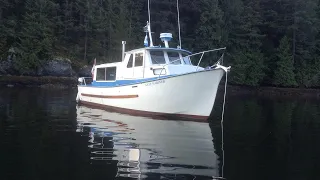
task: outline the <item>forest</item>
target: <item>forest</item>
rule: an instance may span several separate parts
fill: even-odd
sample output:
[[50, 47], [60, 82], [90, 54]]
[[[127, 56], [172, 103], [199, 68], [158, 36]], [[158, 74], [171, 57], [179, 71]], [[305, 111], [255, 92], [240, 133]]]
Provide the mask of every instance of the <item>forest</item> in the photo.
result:
[[[223, 47], [227, 48], [224, 55], [224, 65], [232, 66], [230, 74], [230, 83], [245, 86], [260, 86], [299, 87], [303, 88], [320, 87], [320, 0], [179, 0], [179, 6], [182, 48], [194, 52]], [[126, 50], [143, 47], [145, 34], [143, 28], [148, 20], [148, 0], [0, 0], [0, 54], [1, 60], [6, 60], [9, 54], [13, 52], [16, 54], [14, 61], [22, 68], [36, 69], [43, 62], [55, 56], [62, 56], [70, 59], [75, 63], [92, 65], [93, 59], [97, 57], [97, 63], [119, 61], [121, 57], [121, 41], [126, 41]], [[177, 6], [177, 0], [150, 0], [151, 22], [154, 44], [158, 45], [162, 43], [159, 38], [160, 33], [169, 32], [173, 34], [173, 39], [169, 45], [176, 48], [179, 44]], [[207, 65], [215, 62], [208, 57], [202, 64]]]

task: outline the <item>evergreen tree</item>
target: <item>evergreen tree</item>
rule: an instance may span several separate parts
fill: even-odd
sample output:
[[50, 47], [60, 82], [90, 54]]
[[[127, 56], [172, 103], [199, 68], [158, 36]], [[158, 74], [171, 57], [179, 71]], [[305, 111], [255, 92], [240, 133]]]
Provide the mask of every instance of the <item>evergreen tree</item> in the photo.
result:
[[[194, 49], [197, 53], [198, 52], [210, 49], [220, 48], [222, 45], [222, 33], [223, 23], [222, 19], [223, 15], [218, 3], [218, 0], [199, 0], [201, 1], [197, 1], [200, 12], [199, 11], [200, 14], [199, 21], [196, 27], [195, 36], [196, 36], [195, 40]], [[209, 53], [211, 54], [206, 54], [203, 56], [202, 63], [203, 66], [211, 65], [216, 62], [210, 62], [213, 60], [217, 61], [218, 60], [216, 54], [217, 53]]]
[[5, 15], [4, 11], [8, 8], [9, 4], [7, 0], [1, 0], [0, 3], [1, 3], [0, 10], [0, 32], [3, 32], [1, 33], [0, 34], [0, 56], [3, 55], [4, 52], [6, 48], [7, 44], [6, 40], [7, 36], [7, 32], [6, 32], [7, 30], [4, 24], [5, 20], [6, 20], [4, 16]]
[[222, 39], [222, 30], [223, 24], [222, 17], [223, 15], [221, 10], [219, 6], [218, 5], [218, 0], [200, 0], [199, 2], [198, 0], [199, 5], [199, 9], [201, 9], [199, 21], [195, 32], [196, 37], [196, 41], [195, 45], [197, 50], [210, 49], [220, 47]]
[[146, 13], [147, 12], [143, 11], [143, 6], [145, 2], [144, 0], [130, 1], [132, 0], [126, 0], [126, 2], [128, 10], [128, 18], [129, 16], [128, 23], [128, 36], [127, 47], [128, 49], [132, 49], [138, 46], [142, 46], [142, 43], [144, 39], [144, 32], [140, 29], [146, 25]]
[[292, 30], [293, 32], [293, 40], [294, 60], [298, 83], [302, 86], [309, 86], [310, 81], [312, 78], [315, 71], [316, 60], [314, 55], [316, 46], [316, 41], [317, 43], [316, 37], [319, 31], [319, 22], [317, 18], [317, 0], [309, 0], [305, 1], [299, 0], [294, 0], [294, 21]]
[[22, 69], [37, 68], [41, 63], [41, 61], [47, 60], [51, 57], [52, 53], [52, 49], [55, 38], [53, 33], [53, 29], [54, 25], [52, 21], [49, 17], [52, 17], [52, 13], [55, 7], [53, 2], [49, 0], [27, 0], [25, 6], [26, 13], [24, 15], [22, 22], [22, 30], [19, 35], [20, 42], [19, 42], [18, 46], [21, 52], [20, 56], [19, 61], [16, 62], [19, 68]]
[[232, 73], [232, 82], [236, 84], [243, 85], [254, 86], [258, 86], [261, 82], [265, 74], [264, 75], [263, 68], [263, 54], [259, 52], [257, 52], [252, 49], [243, 49], [233, 54], [234, 59], [233, 60], [233, 69], [236, 69]]
[[243, 0], [243, 2], [237, 2], [237, 8], [239, 8], [239, 14], [235, 14], [233, 15], [238, 16], [231, 19], [229, 23], [233, 24], [232, 29], [230, 29], [229, 39], [231, 44], [229, 45], [232, 49], [231, 51], [232, 55], [231, 56], [232, 64], [234, 68], [234, 72], [232, 73], [231, 80], [233, 83], [254, 86], [258, 86], [264, 78], [264, 58], [261, 52], [261, 40], [263, 36], [260, 31], [259, 28], [262, 22], [262, 19], [260, 15], [260, 11], [259, 1], [255, 1]]
[[74, 0], [65, 0], [63, 1], [58, 2], [58, 14], [56, 15], [55, 28], [55, 35], [57, 38], [58, 42], [55, 48], [55, 50], [59, 51], [63, 51], [61, 53], [64, 55], [68, 55], [68, 52], [70, 52], [70, 44], [75, 43], [73, 38], [75, 33], [74, 33], [73, 29], [76, 21], [73, 15], [74, 11], [73, 8], [74, 4]]
[[[267, 0], [261, 0], [261, 13], [263, 20], [262, 27], [261, 25], [260, 30], [266, 34], [262, 42], [261, 50], [265, 57], [264, 63], [266, 67], [266, 73], [267, 77], [264, 79], [264, 83], [271, 84], [273, 83], [273, 76], [274, 72], [273, 71], [277, 61], [277, 49], [279, 46], [280, 41], [286, 34], [289, 39], [292, 39], [292, 32], [290, 35], [289, 28], [293, 22], [293, 5], [292, 0], [283, 0], [279, 1]], [[293, 45], [290, 45], [291, 50]]]
[[15, 30], [17, 25], [17, 21], [16, 17], [11, 11], [14, 7], [15, 9], [13, 2], [6, 0], [0, 0], [0, 5], [1, 3], [0, 10], [0, 33], [0, 58], [6, 59], [6, 56], [8, 51], [10, 47], [14, 42], [15, 36]]
[[297, 84], [295, 77], [294, 70], [293, 61], [290, 43], [287, 37], [286, 36], [281, 39], [280, 45], [277, 52], [277, 61], [275, 69], [274, 78], [274, 84], [278, 86], [285, 86], [283, 87], [290, 86], [296, 86]]

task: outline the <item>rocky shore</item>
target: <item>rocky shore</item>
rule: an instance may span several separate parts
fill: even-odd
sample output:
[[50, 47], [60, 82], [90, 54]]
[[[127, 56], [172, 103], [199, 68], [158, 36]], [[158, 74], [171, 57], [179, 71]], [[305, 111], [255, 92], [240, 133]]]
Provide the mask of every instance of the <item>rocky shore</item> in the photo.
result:
[[76, 87], [77, 83], [78, 76], [85, 77], [91, 77], [91, 67], [86, 65], [76, 64], [72, 63], [69, 59], [65, 58], [57, 57], [51, 60], [46, 61], [35, 70], [30, 70], [21, 68], [17, 68], [16, 64], [9, 56], [8, 59], [4, 61], [0, 61], [0, 86], [28, 86], [51, 87]]

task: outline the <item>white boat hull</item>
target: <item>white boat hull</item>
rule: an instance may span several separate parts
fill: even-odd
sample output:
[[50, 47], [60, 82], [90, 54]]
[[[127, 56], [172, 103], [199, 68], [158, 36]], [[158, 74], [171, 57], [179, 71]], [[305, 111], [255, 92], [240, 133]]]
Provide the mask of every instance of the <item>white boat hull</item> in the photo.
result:
[[142, 83], [137, 84], [114, 87], [78, 86], [78, 92], [77, 101], [86, 105], [93, 105], [102, 108], [110, 108], [127, 113], [133, 114], [137, 113], [140, 115], [144, 114], [153, 115], [172, 115], [195, 118], [198, 119], [207, 119], [211, 112], [215, 101], [218, 86], [225, 71], [220, 68], [212, 70], [195, 72]]

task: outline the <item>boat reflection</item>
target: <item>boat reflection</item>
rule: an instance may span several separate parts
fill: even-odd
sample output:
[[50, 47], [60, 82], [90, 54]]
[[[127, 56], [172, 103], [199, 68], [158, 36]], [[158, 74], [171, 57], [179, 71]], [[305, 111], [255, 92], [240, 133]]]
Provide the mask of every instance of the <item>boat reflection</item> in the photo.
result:
[[219, 177], [219, 157], [215, 152], [212, 140], [211, 129], [207, 123], [202, 123], [186, 121], [173, 121], [157, 120], [145, 117], [133, 116], [91, 108], [83, 106], [77, 106], [77, 132], [88, 136], [88, 145], [90, 153], [91, 163], [95, 164], [100, 163], [115, 163], [117, 167], [117, 177], [146, 178], [157, 178], [161, 177], [170, 178], [206, 178]]

